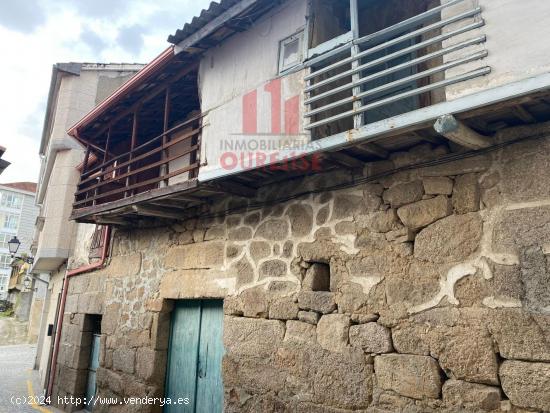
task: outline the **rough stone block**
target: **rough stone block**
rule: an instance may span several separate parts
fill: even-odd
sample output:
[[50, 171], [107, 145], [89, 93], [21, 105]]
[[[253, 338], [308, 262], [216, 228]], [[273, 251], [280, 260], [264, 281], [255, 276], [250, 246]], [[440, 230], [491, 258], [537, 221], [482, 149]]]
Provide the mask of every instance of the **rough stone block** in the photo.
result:
[[273, 259], [275, 260], [264, 261], [261, 265], [259, 269], [259, 279], [261, 280], [267, 278], [275, 278], [284, 277], [287, 273], [287, 265], [283, 260]]
[[311, 344], [316, 342], [316, 326], [309, 323], [299, 321], [289, 320], [286, 324], [286, 330], [284, 338], [284, 341], [294, 341], [302, 343], [311, 343]]
[[387, 233], [399, 227], [400, 226], [398, 216], [397, 218], [396, 210], [391, 208], [387, 210], [375, 212], [369, 215], [365, 223], [366, 227], [374, 232], [379, 233]]
[[479, 210], [480, 200], [480, 188], [478, 182], [477, 174], [468, 174], [459, 176], [455, 179], [455, 183], [452, 196], [452, 203], [455, 211], [460, 214], [471, 212], [475, 212]]
[[313, 263], [307, 270], [304, 279], [302, 283], [302, 289], [306, 291], [330, 291], [330, 268], [328, 264], [317, 263]]
[[237, 282], [236, 288], [239, 288], [244, 285], [252, 283], [254, 279], [254, 271], [252, 265], [245, 256], [238, 261], [232, 264], [230, 270], [236, 274]]
[[439, 359], [439, 363], [448, 376], [452, 378], [457, 379], [486, 384], [498, 385], [498, 364], [491, 337], [488, 334], [484, 329], [469, 327], [468, 328], [458, 327], [450, 328], [442, 327], [441, 338], [433, 341], [431, 351], [433, 355]]
[[404, 227], [399, 229], [393, 230], [386, 233], [386, 237], [387, 241], [391, 242], [402, 243], [410, 242], [415, 240], [416, 233], [409, 228]]
[[254, 319], [250, 318], [224, 316], [224, 345], [227, 353], [240, 356], [264, 357], [269, 358], [275, 353], [285, 334], [285, 323], [281, 321], [276, 320]]
[[166, 358], [167, 352], [165, 351], [154, 350], [143, 346], [136, 351], [136, 358], [135, 371], [136, 375], [147, 383], [159, 385], [163, 384], [165, 374]]
[[287, 239], [289, 231], [289, 226], [287, 221], [282, 219], [270, 219], [260, 224], [255, 233], [255, 238], [263, 238], [269, 240], [278, 241], [282, 241]]
[[228, 239], [234, 241], [244, 241], [249, 240], [252, 236], [252, 229], [248, 227], [238, 227], [240, 228], [236, 228], [229, 230], [228, 235]]
[[318, 323], [320, 317], [319, 313], [318, 313], [311, 311], [299, 311], [298, 314], [298, 318], [299, 320], [310, 324], [315, 325]]
[[328, 314], [322, 316], [317, 325], [317, 342], [326, 350], [336, 352], [343, 352], [350, 346], [348, 345], [349, 339], [350, 317], [343, 314]]
[[422, 324], [406, 323], [398, 326], [392, 329], [392, 339], [395, 349], [400, 353], [422, 355], [430, 355], [430, 340], [431, 328]]
[[414, 252], [415, 257], [423, 260], [440, 263], [463, 261], [474, 252], [479, 246], [482, 235], [482, 222], [480, 216], [475, 213], [463, 215], [452, 215], [436, 222], [424, 229], [416, 236]]
[[492, 411], [500, 408], [501, 400], [501, 393], [499, 388], [475, 383], [471, 383], [464, 381], [451, 379], [445, 382], [442, 389], [443, 401], [447, 404], [459, 407], [464, 407], [472, 409], [480, 409], [486, 411]]
[[165, 259], [165, 266], [169, 268], [186, 269], [202, 269], [215, 268], [221, 266], [224, 260], [224, 246], [223, 242], [215, 241], [210, 241], [175, 247], [168, 250]]
[[336, 308], [334, 293], [323, 291], [301, 291], [298, 295], [298, 305], [301, 310], [315, 311], [323, 314], [327, 314], [333, 312]]
[[243, 315], [246, 317], [261, 318], [267, 318], [269, 313], [269, 305], [266, 291], [261, 287], [256, 287], [246, 290], [240, 294], [240, 298], [242, 302]]
[[133, 374], [135, 370], [135, 349], [129, 348], [121, 347], [115, 349], [113, 353], [113, 368], [116, 370], [124, 372], [124, 373]]
[[451, 195], [453, 190], [453, 182], [450, 178], [446, 177], [426, 177], [422, 180], [424, 188], [425, 195]]
[[499, 373], [503, 390], [506, 395], [514, 405], [526, 408], [535, 409], [539, 409], [545, 411], [550, 411], [550, 363], [534, 363], [519, 361], [504, 361], [501, 366]]
[[436, 400], [440, 396], [442, 383], [441, 372], [437, 363], [434, 359], [428, 356], [388, 354], [375, 357], [374, 365], [378, 387], [387, 390], [392, 390], [404, 396], [417, 399], [431, 398]]
[[357, 212], [361, 210], [363, 198], [361, 196], [351, 195], [338, 195], [334, 198], [332, 214], [331, 218], [332, 220], [348, 218], [354, 216]]
[[395, 208], [421, 200], [424, 194], [424, 189], [421, 181], [413, 181], [413, 182], [397, 184], [384, 191], [383, 196], [384, 202], [390, 204], [392, 208]]
[[292, 236], [297, 237], [302, 237], [307, 235], [311, 232], [313, 225], [313, 210], [310, 205], [302, 204], [297, 204], [289, 206], [287, 212], [290, 222]]
[[371, 322], [374, 322], [378, 320], [379, 316], [378, 314], [362, 314], [354, 313], [356, 314], [351, 314], [351, 322], [357, 324], [363, 324]]
[[251, 256], [253, 260], [257, 262], [262, 259], [270, 255], [271, 249], [269, 243], [262, 241], [252, 241], [249, 246], [249, 251]]
[[496, 343], [501, 357], [508, 359], [518, 359], [536, 361], [543, 361], [550, 362], [550, 317], [546, 316], [537, 317], [531, 314], [526, 313], [519, 309], [500, 309], [492, 313], [491, 322], [487, 325]]
[[397, 212], [398, 215], [404, 225], [413, 230], [421, 229], [440, 219], [444, 218], [452, 213], [452, 208], [450, 200], [445, 196], [441, 195], [434, 198], [420, 201], [400, 207]]
[[297, 319], [299, 309], [297, 303], [295, 303], [293, 298], [289, 297], [275, 299], [270, 305], [269, 308], [269, 319], [292, 320]]
[[106, 270], [111, 277], [119, 278], [135, 276], [140, 273], [141, 267], [141, 261], [142, 259], [140, 252], [128, 255], [113, 256]]
[[389, 329], [380, 325], [375, 322], [371, 322], [369, 323], [351, 326], [349, 330], [349, 337], [350, 345], [354, 347], [360, 347], [367, 353], [388, 353], [393, 351], [393, 348], [391, 340], [391, 334]]

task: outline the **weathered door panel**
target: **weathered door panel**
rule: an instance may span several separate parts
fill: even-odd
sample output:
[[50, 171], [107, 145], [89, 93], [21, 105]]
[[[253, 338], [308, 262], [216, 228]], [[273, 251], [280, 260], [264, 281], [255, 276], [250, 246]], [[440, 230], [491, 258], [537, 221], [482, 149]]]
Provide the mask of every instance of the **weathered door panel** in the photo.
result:
[[200, 301], [190, 301], [178, 301], [175, 306], [172, 317], [170, 342], [168, 360], [168, 368], [166, 384], [166, 397], [176, 400], [179, 398], [189, 398], [190, 402], [188, 405], [169, 405], [165, 406], [165, 412], [170, 413], [195, 413], [196, 375], [198, 356], [198, 349], [197, 344], [199, 341], [201, 313]]
[[223, 355], [222, 331], [223, 327], [223, 305], [221, 300], [186, 300], [177, 302], [173, 311], [168, 361], [166, 388], [166, 397], [175, 400], [179, 398], [188, 398], [190, 402], [186, 405], [166, 405], [164, 411], [168, 413], [210, 413], [223, 412], [223, 386], [221, 376], [221, 362]]
[[198, 369], [197, 374], [196, 413], [209, 413], [222, 412], [223, 408], [223, 387], [221, 370], [221, 366], [223, 354], [223, 340], [222, 336], [223, 322], [223, 310], [222, 302], [217, 300], [204, 300], [202, 304], [201, 331], [200, 335]]

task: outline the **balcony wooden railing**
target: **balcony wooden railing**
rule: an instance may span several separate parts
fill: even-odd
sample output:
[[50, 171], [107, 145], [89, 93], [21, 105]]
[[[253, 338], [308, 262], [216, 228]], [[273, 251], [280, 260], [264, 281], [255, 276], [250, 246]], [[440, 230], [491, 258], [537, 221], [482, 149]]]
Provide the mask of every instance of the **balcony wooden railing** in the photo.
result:
[[100, 164], [92, 167], [87, 167], [90, 159], [91, 148], [88, 149], [84, 162], [80, 181], [78, 185], [73, 206], [75, 210], [132, 197], [136, 194], [164, 187], [174, 183], [196, 178], [198, 174], [201, 123], [202, 115], [198, 115], [174, 126], [164, 132], [127, 152], [111, 157]]

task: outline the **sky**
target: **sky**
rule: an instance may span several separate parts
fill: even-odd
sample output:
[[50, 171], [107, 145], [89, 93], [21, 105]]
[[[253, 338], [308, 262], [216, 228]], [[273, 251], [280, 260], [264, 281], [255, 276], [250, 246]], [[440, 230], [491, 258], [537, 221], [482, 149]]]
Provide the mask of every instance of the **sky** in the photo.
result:
[[208, 6], [209, 0], [2, 0], [0, 0], [0, 145], [7, 148], [3, 158], [12, 163], [0, 176], [0, 182], [30, 181], [37, 182], [39, 173], [40, 159], [38, 154], [52, 69], [52, 65], [58, 62], [148, 63], [169, 45], [165, 39]]

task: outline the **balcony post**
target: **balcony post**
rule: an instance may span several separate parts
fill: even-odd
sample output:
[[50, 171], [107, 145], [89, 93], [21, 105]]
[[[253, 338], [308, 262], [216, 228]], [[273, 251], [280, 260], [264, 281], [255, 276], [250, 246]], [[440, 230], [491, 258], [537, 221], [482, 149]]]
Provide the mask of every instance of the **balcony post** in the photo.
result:
[[[137, 137], [138, 120], [138, 116], [139, 107], [133, 113], [132, 133], [131, 137], [131, 141], [129, 155], [129, 161], [133, 160], [133, 151], [136, 145]], [[135, 182], [135, 177], [130, 175], [126, 179], [126, 187], [130, 186], [131, 184]], [[124, 192], [124, 197], [132, 196], [135, 192], [132, 190]], [[130, 173], [132, 169], [132, 163], [130, 162], [127, 168], [127, 173]]]
[[[162, 141], [163, 149], [161, 152], [162, 159], [163, 161], [168, 158], [168, 150], [163, 148], [169, 140], [166, 133], [169, 128], [169, 119], [171, 107], [171, 87], [167, 86], [165, 94], [164, 110], [163, 131], [163, 136]], [[169, 173], [169, 164], [162, 164], [160, 168], [160, 176], [162, 177]], [[168, 178], [159, 182], [159, 187], [164, 187], [168, 186]]]

